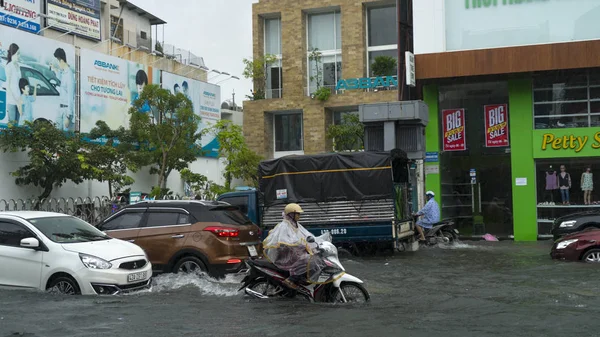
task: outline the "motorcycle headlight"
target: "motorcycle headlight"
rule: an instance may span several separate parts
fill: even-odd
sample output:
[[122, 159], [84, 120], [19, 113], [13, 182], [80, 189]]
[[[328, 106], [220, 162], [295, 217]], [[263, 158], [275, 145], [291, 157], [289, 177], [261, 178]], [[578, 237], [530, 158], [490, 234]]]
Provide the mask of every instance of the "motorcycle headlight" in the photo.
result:
[[557, 244], [556, 249], [564, 249], [573, 243], [574, 243], [578, 241], [578, 239], [572, 239], [568, 240], [562, 241]]
[[85, 267], [86, 267], [90, 269], [110, 269], [112, 266], [112, 264], [100, 258], [93, 256], [85, 254], [79, 254], [81, 260]]
[[575, 220], [571, 220], [573, 221], [565, 221], [561, 223], [559, 227], [562, 228], [568, 228], [573, 227], [576, 223], [577, 221]]

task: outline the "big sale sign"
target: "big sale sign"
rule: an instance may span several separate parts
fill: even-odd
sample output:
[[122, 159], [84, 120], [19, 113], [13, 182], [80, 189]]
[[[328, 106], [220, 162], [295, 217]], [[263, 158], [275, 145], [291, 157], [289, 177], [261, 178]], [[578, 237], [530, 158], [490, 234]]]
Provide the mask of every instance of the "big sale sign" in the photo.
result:
[[509, 146], [508, 108], [507, 104], [501, 104], [497, 105], [488, 105], [484, 106], [485, 117], [486, 143], [486, 147], [505, 147]]
[[443, 151], [462, 151], [466, 150], [465, 116], [465, 109], [448, 109], [442, 111], [443, 123]]

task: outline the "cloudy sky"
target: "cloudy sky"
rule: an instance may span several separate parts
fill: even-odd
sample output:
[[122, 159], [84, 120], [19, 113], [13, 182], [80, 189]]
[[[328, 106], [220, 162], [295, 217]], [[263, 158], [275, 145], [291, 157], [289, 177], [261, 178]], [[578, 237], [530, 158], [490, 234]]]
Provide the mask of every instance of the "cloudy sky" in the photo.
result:
[[[134, 4], [153, 14], [167, 22], [164, 28], [164, 39], [166, 44], [170, 44], [183, 49], [190, 50], [193, 54], [203, 57], [208, 68], [226, 72], [239, 77], [241, 80], [230, 79], [220, 84], [222, 100], [230, 99], [234, 89], [236, 94], [236, 103], [240, 103], [251, 90], [251, 81], [242, 77], [243, 66], [242, 59], [252, 57], [252, 32], [251, 9], [252, 3], [259, 0], [129, 0]], [[227, 77], [221, 76], [209, 82], [214, 83]], [[158, 39], [162, 39], [162, 29], [159, 25]], [[210, 73], [209, 78], [215, 77], [216, 73]]]

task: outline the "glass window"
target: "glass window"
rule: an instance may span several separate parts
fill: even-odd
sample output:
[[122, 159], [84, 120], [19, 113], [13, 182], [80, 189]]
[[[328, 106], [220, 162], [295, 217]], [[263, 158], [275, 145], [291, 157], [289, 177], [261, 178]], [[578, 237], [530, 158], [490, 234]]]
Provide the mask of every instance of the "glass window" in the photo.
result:
[[177, 224], [189, 224], [191, 223], [189, 215], [180, 213], [179, 216]]
[[543, 73], [536, 76], [533, 81], [534, 115], [534, 129], [565, 128], [573, 128], [597, 126], [600, 118], [600, 78], [595, 70], [590, 71], [584, 70], [577, 71], [573, 70], [547, 73]]
[[[342, 75], [341, 50], [342, 41], [341, 36], [341, 16], [340, 12], [328, 12], [330, 13], [312, 14], [308, 16], [308, 52], [307, 56], [308, 72], [308, 87], [307, 94], [312, 95], [316, 90], [322, 86], [329, 88], [335, 93], [335, 88]], [[311, 58], [311, 54], [316, 48], [321, 56], [320, 61]]]
[[147, 222], [145, 227], [160, 227], [178, 225], [179, 213], [171, 212], [149, 212]]
[[342, 77], [342, 66], [341, 55], [329, 55], [321, 57], [321, 61], [319, 64], [315, 61], [309, 60], [310, 64], [309, 74], [310, 78], [310, 94], [314, 93], [321, 85], [335, 91], [336, 84]]
[[396, 47], [395, 49], [387, 50], [375, 51], [371, 51], [368, 53], [369, 57], [369, 76], [374, 77], [373, 73], [373, 69], [372, 66], [375, 61], [377, 57], [384, 56], [388, 56], [394, 58], [396, 61], [396, 66], [394, 69], [392, 77], [393, 76], [397, 76], [397, 61], [398, 55]]
[[100, 225], [98, 228], [103, 231], [131, 229], [139, 227], [143, 216], [143, 212], [125, 212], [127, 213], [122, 213], [118, 215], [114, 218], [105, 223]]
[[376, 46], [393, 45], [397, 45], [397, 39], [396, 6], [389, 6], [388, 7], [368, 8], [368, 46], [371, 47]]
[[281, 22], [280, 18], [276, 18], [272, 19], [268, 19], [264, 20], [265, 40], [265, 54], [281, 55]]
[[48, 238], [54, 242], [63, 244], [64, 243], [80, 243], [85, 242], [107, 240], [111, 238], [109, 237], [88, 223], [78, 218], [70, 216], [60, 216], [58, 217], [51, 217], [39, 218], [30, 220], [30, 223], [36, 227], [40, 231]]
[[341, 18], [339, 12], [330, 12], [332, 13], [312, 14], [308, 16], [308, 49], [311, 50], [316, 48], [322, 51], [341, 49]]
[[296, 151], [303, 151], [302, 122], [302, 113], [293, 113], [291, 114], [277, 114], [274, 116], [275, 146], [275, 152]]
[[9, 246], [20, 247], [21, 240], [26, 238], [35, 237], [31, 232], [24, 227], [16, 224], [4, 222], [0, 222], [0, 245]]
[[221, 199], [220, 201], [226, 202], [233, 206], [237, 206], [240, 210], [242, 213], [247, 214], [248, 212], [248, 197], [246, 196], [239, 196], [237, 197], [230, 197]]
[[281, 60], [277, 60], [276, 62], [268, 66], [267, 73], [267, 77], [266, 84], [267, 82], [266, 99], [278, 98], [282, 98], [282, 75]]
[[243, 225], [252, 223], [240, 210], [234, 207], [226, 206], [216, 206], [218, 207], [209, 208], [206, 210], [197, 214], [200, 217], [199, 222], [217, 222], [222, 224], [231, 225]]

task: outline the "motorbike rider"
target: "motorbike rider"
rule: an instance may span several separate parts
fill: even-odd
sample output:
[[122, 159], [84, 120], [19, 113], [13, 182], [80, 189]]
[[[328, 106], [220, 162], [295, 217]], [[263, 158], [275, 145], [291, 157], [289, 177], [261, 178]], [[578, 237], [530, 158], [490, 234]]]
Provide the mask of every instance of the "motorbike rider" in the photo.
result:
[[422, 216], [422, 219], [418, 220], [416, 228], [420, 235], [419, 240], [424, 241], [426, 240], [423, 229], [428, 229], [432, 228], [432, 225], [440, 221], [440, 212], [439, 207], [437, 203], [434, 198], [435, 196], [434, 192], [428, 190], [426, 193], [427, 202], [422, 210], [421, 210], [413, 215], [417, 217]]
[[319, 274], [321, 270], [325, 267], [325, 261], [318, 255], [314, 254], [310, 244], [307, 242], [307, 238], [314, 235], [309, 232], [298, 222], [300, 218], [300, 214], [304, 212], [298, 204], [294, 203], [289, 203], [285, 208], [283, 214], [283, 221], [272, 229], [267, 237], [263, 242], [263, 246], [265, 257], [278, 268], [289, 272], [290, 276], [284, 281], [285, 285], [293, 289], [297, 289], [297, 284]]

